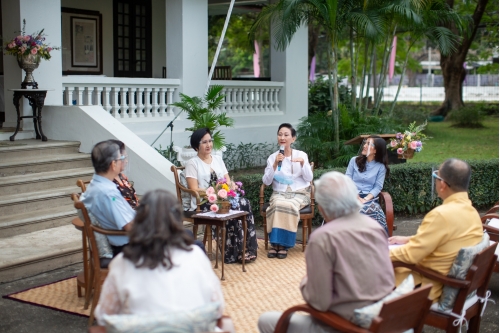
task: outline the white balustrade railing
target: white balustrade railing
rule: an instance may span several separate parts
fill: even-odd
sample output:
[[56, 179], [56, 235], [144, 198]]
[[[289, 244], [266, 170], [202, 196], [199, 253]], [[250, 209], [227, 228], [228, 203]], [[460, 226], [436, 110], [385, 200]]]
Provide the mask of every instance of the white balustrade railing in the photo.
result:
[[284, 85], [284, 82], [260, 81], [215, 80], [217, 81], [211, 81], [211, 85], [220, 85], [224, 86], [223, 92], [225, 95], [225, 101], [218, 111], [225, 112], [229, 115], [244, 114], [253, 114], [267, 112], [276, 112], [280, 111], [280, 93]]
[[181, 83], [179, 79], [126, 78], [121, 78], [94, 76], [85, 76], [65, 76], [62, 78], [63, 84], [63, 104], [83, 106], [90, 105], [99, 105], [116, 118], [132, 118], [155, 117], [169, 116], [173, 115], [173, 105], [172, 107], [174, 93]]

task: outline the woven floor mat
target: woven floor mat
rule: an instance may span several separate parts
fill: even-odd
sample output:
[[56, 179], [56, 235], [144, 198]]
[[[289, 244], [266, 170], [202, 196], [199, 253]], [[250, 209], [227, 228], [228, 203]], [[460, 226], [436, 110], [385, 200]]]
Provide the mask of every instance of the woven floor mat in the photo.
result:
[[[225, 313], [233, 319], [237, 333], [257, 332], [257, 321], [260, 314], [267, 311], [277, 310], [282, 311], [294, 305], [304, 303], [299, 290], [299, 284], [302, 278], [306, 273], [304, 255], [301, 245], [297, 245], [288, 251], [288, 256], [285, 260], [267, 258], [267, 252], [264, 248], [264, 240], [258, 240], [259, 247], [257, 260], [252, 263], [246, 264], [246, 273], [242, 272], [240, 264], [231, 264], [225, 265], [225, 281], [221, 281], [226, 305]], [[47, 285], [33, 288], [28, 290], [9, 295], [8, 298], [74, 314], [88, 316], [90, 310], [83, 310], [84, 298], [77, 297], [76, 278], [71, 278]], [[220, 278], [221, 266], [219, 260], [219, 268], [213, 270]], [[213, 259], [212, 264], [216, 263]]]

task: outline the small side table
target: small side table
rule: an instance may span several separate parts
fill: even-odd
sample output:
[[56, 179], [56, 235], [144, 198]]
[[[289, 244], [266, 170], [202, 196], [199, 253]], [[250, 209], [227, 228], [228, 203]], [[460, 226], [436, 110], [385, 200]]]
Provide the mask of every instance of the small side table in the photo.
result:
[[[218, 257], [217, 253], [219, 250], [219, 243], [222, 239], [221, 249], [222, 267], [221, 280], [225, 280], [224, 273], [225, 250], [226, 226], [226, 221], [233, 219], [241, 218], [243, 223], [244, 235], [242, 258], [242, 271], [246, 273], [245, 264], [246, 243], [247, 233], [247, 227], [246, 216], [250, 213], [243, 211], [239, 211], [233, 214], [221, 217], [205, 216], [198, 214], [192, 215], [194, 225], [212, 225], [216, 226], [216, 252], [215, 250], [216, 262], [214, 268], [218, 269]], [[219, 227], [222, 234], [219, 237]]]
[[[42, 125], [42, 109], [44, 105], [44, 101], [47, 93], [50, 90], [36, 89], [8, 89], [14, 92], [13, 103], [16, 108], [17, 116], [17, 124], [15, 132], [11, 137], [10, 135], [10, 141], [15, 141], [15, 137], [20, 129], [20, 123], [22, 119], [27, 118], [33, 118], [34, 126], [36, 135], [36, 139], [40, 139], [43, 141], [47, 141], [47, 137], [43, 134]], [[20, 100], [23, 96], [27, 98], [29, 102], [29, 104], [32, 108], [33, 112], [33, 116], [21, 116], [20, 107]]]

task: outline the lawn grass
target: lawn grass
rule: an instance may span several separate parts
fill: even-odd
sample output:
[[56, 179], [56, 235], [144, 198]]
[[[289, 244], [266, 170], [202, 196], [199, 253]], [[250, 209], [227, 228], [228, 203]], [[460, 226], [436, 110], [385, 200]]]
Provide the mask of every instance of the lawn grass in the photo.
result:
[[442, 163], [445, 159], [452, 157], [468, 160], [474, 160], [499, 158], [499, 118], [491, 116], [486, 118], [483, 122], [486, 128], [472, 129], [452, 127], [450, 122], [433, 122], [428, 124], [425, 134], [433, 138], [425, 141], [423, 149], [420, 153], [415, 153], [414, 158], [407, 161], [411, 163], [424, 162]]

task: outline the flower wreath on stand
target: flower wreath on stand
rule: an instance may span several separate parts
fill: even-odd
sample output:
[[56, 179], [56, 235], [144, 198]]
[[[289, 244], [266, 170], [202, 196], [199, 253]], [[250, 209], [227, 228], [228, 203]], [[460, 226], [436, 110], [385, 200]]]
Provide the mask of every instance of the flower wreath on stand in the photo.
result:
[[229, 213], [229, 207], [236, 209], [238, 206], [239, 198], [245, 195], [242, 182], [233, 182], [233, 188], [232, 190], [224, 177], [212, 183], [210, 187], [206, 189], [206, 199], [210, 204], [210, 210], [215, 213], [225, 214]]
[[425, 128], [427, 124], [427, 121], [416, 127], [416, 122], [412, 122], [409, 126], [407, 130], [403, 133], [399, 132], [396, 135], [395, 139], [391, 139], [391, 140], [387, 147], [392, 150], [397, 150], [398, 158], [403, 159], [409, 159], [413, 158], [413, 153], [422, 151], [423, 146], [423, 142], [429, 138], [422, 132]]

